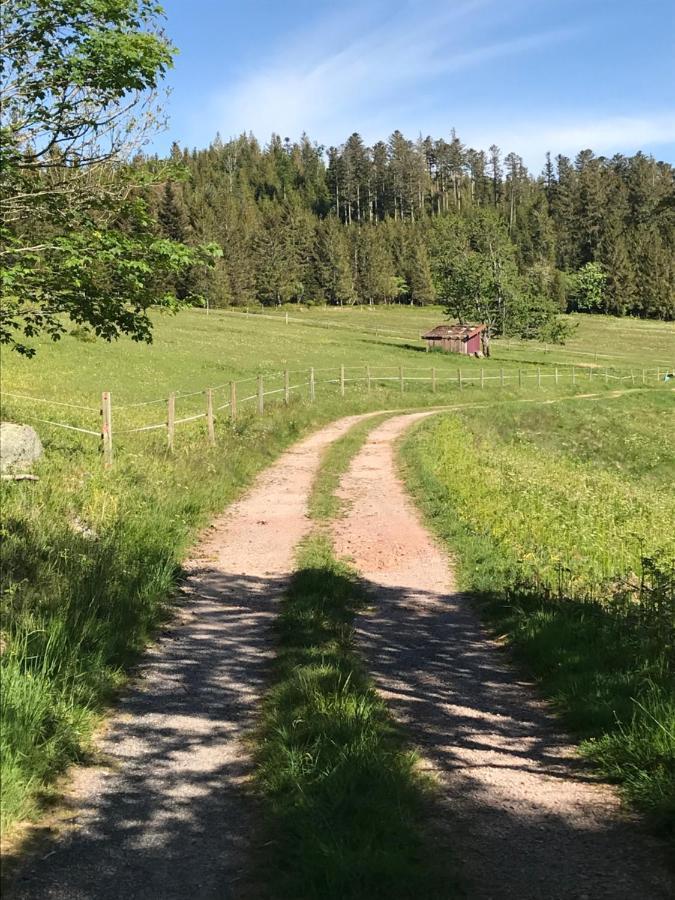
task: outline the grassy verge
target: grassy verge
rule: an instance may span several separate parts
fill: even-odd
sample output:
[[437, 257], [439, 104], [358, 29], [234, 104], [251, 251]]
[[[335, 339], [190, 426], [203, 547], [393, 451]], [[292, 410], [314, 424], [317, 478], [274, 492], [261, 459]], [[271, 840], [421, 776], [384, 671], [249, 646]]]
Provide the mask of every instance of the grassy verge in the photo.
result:
[[[179, 573], [180, 563], [199, 527], [234, 498], [262, 467], [311, 427], [352, 412], [459, 400], [457, 357], [425, 353], [418, 332], [442, 320], [441, 310], [380, 309], [296, 310], [288, 322], [233, 313], [186, 312], [176, 317], [157, 317], [154, 344], [149, 348], [124, 339], [111, 345], [70, 336], [57, 343], [40, 340], [37, 360], [3, 357], [2, 388], [16, 395], [2, 397], [2, 419], [35, 425], [45, 446], [45, 459], [36, 469], [39, 483], [1, 483], [2, 514], [0, 660], [3, 672], [1, 746], [2, 756], [2, 829], [38, 811], [41, 797], [59, 771], [86, 752], [89, 734], [110, 696], [123, 680], [126, 666], [144, 646], [164, 612]], [[163, 431], [125, 435], [129, 428], [160, 423], [166, 418], [166, 402], [153, 402], [178, 390], [176, 417], [185, 418], [204, 412], [204, 397], [194, 390], [219, 385], [214, 402], [217, 407], [228, 399], [230, 379], [250, 379], [240, 387], [240, 419], [235, 426], [223, 419], [217, 426], [218, 447], [210, 449], [198, 424], [179, 425], [174, 456], [167, 456]], [[531, 367], [523, 392], [535, 391], [534, 370], [558, 358], [534, 347], [498, 353], [493, 360], [461, 359], [462, 374], [475, 380], [461, 390], [462, 401], [511, 399], [519, 394], [512, 381], [499, 388], [498, 373], [505, 360]], [[310, 365], [317, 369], [317, 403], [313, 408], [294, 400], [288, 410], [269, 404], [261, 421], [245, 413], [254, 407], [255, 375], [290, 368], [292, 382], [306, 380]], [[612, 332], [606, 352], [635, 348], [632, 358], [615, 360], [620, 365], [651, 365], [648, 356], [672, 341], [672, 326], [621, 321], [621, 332]], [[103, 473], [95, 437], [53, 429], [44, 419], [96, 430], [99, 424], [98, 405], [101, 390], [112, 390], [115, 467]], [[585, 348], [578, 361], [588, 361], [604, 319], [585, 317], [577, 336]], [[369, 364], [395, 379], [403, 366], [407, 378], [402, 396], [394, 381], [373, 379], [372, 392], [355, 379]], [[413, 380], [433, 364], [438, 370], [438, 394], [431, 394], [431, 384]], [[314, 499], [316, 518], [331, 516], [336, 508], [327, 495]], [[341, 401], [335, 381], [341, 363], [347, 366], [347, 398]], [[548, 396], [571, 388], [570, 372], [558, 389], [549, 377], [542, 389]], [[603, 389], [597, 378], [587, 382], [579, 375], [577, 390]], [[269, 375], [265, 389], [282, 389], [283, 379]], [[477, 380], [483, 367], [488, 380], [482, 392]], [[35, 397], [76, 407], [42, 405]], [[574, 362], [576, 355], [560, 353], [560, 362]], [[635, 350], [637, 335], [645, 346]]]
[[[409, 438], [402, 451], [407, 480], [433, 526], [456, 555], [462, 587], [473, 593], [489, 621], [510, 639], [515, 650], [535, 674], [602, 775], [620, 783], [627, 797], [667, 831], [675, 827], [675, 684], [672, 665], [675, 642], [675, 609], [672, 530], [675, 500], [656, 447], [663, 435], [640, 434], [644, 452], [627, 454], [626, 469], [631, 478], [616, 470], [617, 448], [630, 437], [632, 416], [657, 410], [663, 399], [643, 396], [623, 399], [623, 421], [615, 417], [615, 430], [607, 431], [597, 409], [555, 407], [543, 413], [556, 421], [542, 423], [542, 410], [499, 411], [488, 415], [454, 416], [421, 425]], [[575, 422], [574, 453], [567, 452], [570, 422]]]
[[327, 537], [316, 534], [302, 546], [297, 568], [283, 605], [279, 623], [279, 650], [275, 685], [266, 701], [259, 754], [258, 782], [271, 804], [268, 869], [274, 876], [270, 897], [299, 899], [304, 898], [437, 898], [455, 896], [452, 881], [445, 877], [439, 860], [447, 855], [436, 852], [424, 835], [424, 821], [431, 785], [418, 771], [414, 754], [406, 750], [382, 703], [368, 680], [353, 645], [352, 619], [364, 600], [358, 582], [348, 567], [333, 557]]

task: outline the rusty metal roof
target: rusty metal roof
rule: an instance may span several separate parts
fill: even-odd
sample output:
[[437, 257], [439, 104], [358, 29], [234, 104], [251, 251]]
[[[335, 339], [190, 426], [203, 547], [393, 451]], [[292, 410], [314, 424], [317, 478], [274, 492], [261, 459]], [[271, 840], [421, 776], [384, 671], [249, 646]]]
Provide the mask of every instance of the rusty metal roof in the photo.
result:
[[441, 325], [437, 326], [422, 336], [425, 339], [458, 339], [467, 340], [484, 330], [486, 326], [483, 324], [478, 324], [464, 325], [457, 324], [453, 325]]

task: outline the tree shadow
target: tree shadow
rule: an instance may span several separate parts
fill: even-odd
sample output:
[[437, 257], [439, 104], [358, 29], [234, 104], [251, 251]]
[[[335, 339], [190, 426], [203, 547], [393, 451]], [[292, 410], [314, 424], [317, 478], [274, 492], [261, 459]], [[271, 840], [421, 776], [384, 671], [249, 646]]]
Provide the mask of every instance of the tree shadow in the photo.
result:
[[[70, 821], [36, 838], [4, 894], [11, 900], [97, 900], [275, 898], [274, 849], [262, 844], [261, 807], [251, 784], [252, 764], [244, 743], [257, 724], [261, 698], [271, 679], [273, 627], [287, 580], [276, 577], [254, 578], [204, 565], [191, 571], [179, 615], [145, 657], [100, 743], [104, 765], [76, 770], [70, 798]], [[592, 772], [573, 752], [545, 706], [511, 667], [506, 652], [484, 634], [463, 594], [447, 596], [364, 583], [375, 609], [358, 615], [358, 644], [394, 716], [405, 725], [441, 781], [440, 799], [428, 806], [428, 827], [440, 854], [450, 845], [464, 866], [468, 897], [516, 900], [590, 898], [665, 898], [671, 895], [658, 859], [659, 847], [595, 796]], [[555, 791], [572, 780], [581, 789], [578, 809], [559, 808]], [[364, 770], [346, 766], [334, 790], [347, 796], [357, 790]], [[328, 825], [349, 834], [350, 818], [337, 815]], [[496, 773], [511, 773], [511, 789], [505, 794]], [[344, 897], [375, 896], [355, 888]], [[458, 896], [455, 883], [448, 884], [446, 897]], [[538, 793], [526, 782], [536, 777]], [[428, 900], [423, 887], [417, 897]]]
[[373, 606], [357, 620], [358, 645], [395, 718], [403, 724], [441, 782], [443, 827], [450, 830], [470, 898], [611, 898], [615, 900], [670, 897], [673, 886], [663, 844], [620, 810], [612, 794], [602, 788], [590, 765], [577, 754], [548, 705], [539, 698], [530, 680], [514, 666], [507, 649], [486, 634], [473, 610], [471, 598], [460, 593], [446, 594], [365, 582]]

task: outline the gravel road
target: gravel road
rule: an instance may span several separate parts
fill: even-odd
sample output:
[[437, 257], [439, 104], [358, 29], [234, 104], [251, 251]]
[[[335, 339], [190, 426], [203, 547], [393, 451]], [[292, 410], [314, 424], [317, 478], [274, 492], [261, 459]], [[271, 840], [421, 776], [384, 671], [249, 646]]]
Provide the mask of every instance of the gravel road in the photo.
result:
[[341, 482], [340, 495], [347, 503], [347, 514], [333, 526], [336, 552], [351, 558], [371, 592], [373, 608], [359, 619], [358, 640], [379, 689], [440, 782], [442, 828], [447, 829], [471, 900], [652, 900], [675, 897], [661, 844], [641, 832], [622, 810], [612, 787], [596, 782], [535, 690], [510, 663], [507, 652], [482, 630], [468, 600], [454, 590], [448, 558], [431, 537], [408, 498], [397, 473], [395, 442], [421, 414], [395, 416], [374, 430]]
[[[310, 530], [306, 501], [324, 449], [363, 417], [355, 415], [332, 424], [291, 448], [208, 530], [189, 565], [177, 618], [147, 654], [98, 743], [101, 765], [73, 769], [62, 812], [36, 854], [29, 854], [6, 895], [9, 900], [184, 900], [263, 900], [250, 864], [258, 809], [250, 787], [251, 761], [245, 739], [253, 727], [268, 680], [276, 606], [291, 573], [296, 545]], [[436, 546], [408, 499], [396, 470], [394, 444], [409, 424], [430, 413], [398, 415], [374, 429], [340, 485], [349, 512], [333, 527], [337, 552], [352, 557], [372, 593], [373, 609], [359, 619], [358, 639], [379, 688], [441, 784], [436, 825], [455, 849], [470, 900], [661, 900], [673, 896], [660, 845], [623, 814], [613, 789], [595, 781], [532, 686], [513, 668], [504, 649], [482, 631], [468, 601], [454, 590], [447, 555]]]

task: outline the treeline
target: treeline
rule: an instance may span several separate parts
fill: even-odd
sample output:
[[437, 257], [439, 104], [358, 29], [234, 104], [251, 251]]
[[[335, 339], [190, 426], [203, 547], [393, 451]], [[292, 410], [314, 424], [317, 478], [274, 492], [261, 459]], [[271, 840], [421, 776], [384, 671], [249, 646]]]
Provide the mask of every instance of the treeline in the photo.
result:
[[[218, 137], [208, 149], [188, 151], [173, 144], [170, 171], [183, 173], [149, 195], [152, 212], [165, 236], [191, 245], [214, 241], [224, 250], [215, 267], [184, 273], [174, 288], [183, 299], [202, 294], [213, 305], [292, 302], [341, 304], [401, 301], [420, 305], [475, 294], [477, 301], [463, 312], [490, 318], [483, 306], [493, 305], [494, 331], [509, 330], [508, 310], [521, 307], [521, 314], [511, 322], [511, 330], [523, 331], [527, 307], [537, 309], [536, 322], [549, 321], [556, 311], [582, 310], [668, 319], [675, 319], [675, 169], [646, 155], [598, 157], [586, 149], [574, 159], [547, 156], [543, 173], [533, 176], [514, 152], [504, 156], [494, 144], [487, 153], [465, 147], [454, 132], [450, 140], [421, 139], [413, 143], [398, 132], [369, 148], [355, 133], [341, 147], [325, 150], [304, 136], [297, 144], [274, 136], [264, 149], [251, 135], [224, 142]], [[153, 168], [166, 162], [152, 158], [142, 163]]]

